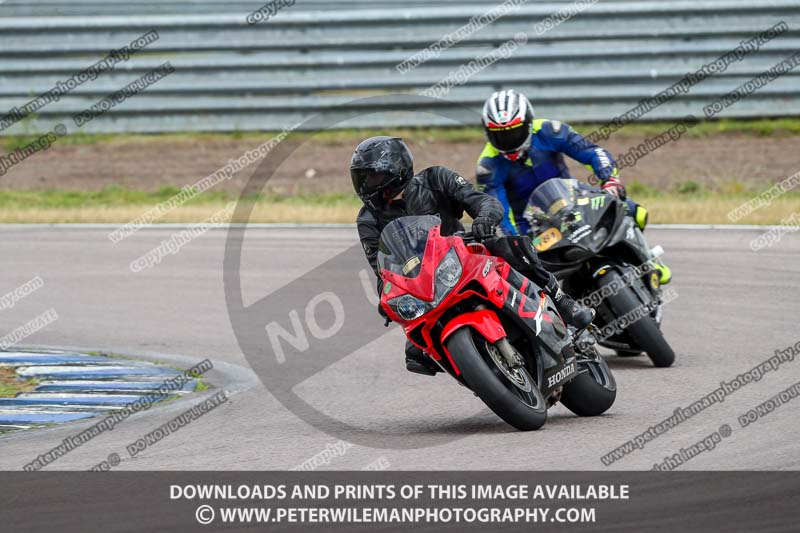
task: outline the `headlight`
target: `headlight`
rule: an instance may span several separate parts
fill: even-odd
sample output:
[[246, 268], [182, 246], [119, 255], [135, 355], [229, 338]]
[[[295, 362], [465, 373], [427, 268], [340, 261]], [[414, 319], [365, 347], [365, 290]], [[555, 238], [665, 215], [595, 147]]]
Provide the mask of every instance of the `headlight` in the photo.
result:
[[433, 302], [428, 302], [407, 294], [392, 299], [387, 302], [402, 319], [408, 321], [414, 320], [435, 307], [443, 300], [460, 279], [462, 274], [462, 268], [455, 249], [451, 248], [437, 268], [434, 281], [435, 286]]
[[454, 248], [451, 248], [436, 270], [436, 280], [449, 288], [453, 288], [461, 277], [462, 273], [462, 268], [458, 258], [458, 256]]
[[406, 294], [393, 299], [392, 299], [387, 302], [398, 315], [404, 320], [409, 321], [414, 320], [426, 312], [429, 308], [430, 304], [411, 295]]

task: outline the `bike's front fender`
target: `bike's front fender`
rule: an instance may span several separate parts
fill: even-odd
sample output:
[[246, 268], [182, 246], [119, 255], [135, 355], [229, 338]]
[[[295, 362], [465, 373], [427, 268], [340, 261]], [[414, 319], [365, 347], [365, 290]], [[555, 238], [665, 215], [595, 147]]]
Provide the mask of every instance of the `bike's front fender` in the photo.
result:
[[441, 341], [443, 345], [452, 334], [459, 329], [466, 327], [472, 327], [487, 340], [491, 343], [496, 342], [507, 335], [499, 319], [494, 311], [487, 309], [482, 309], [462, 314], [456, 317], [444, 327], [441, 336]]
[[460, 376], [461, 373], [447, 347], [446, 343], [447, 339], [457, 331], [466, 327], [470, 327], [474, 329], [490, 343], [494, 343], [507, 335], [497, 316], [494, 312], [488, 309], [482, 309], [462, 314], [455, 318], [443, 328], [441, 336], [441, 343], [444, 349], [446, 355], [456, 375]]

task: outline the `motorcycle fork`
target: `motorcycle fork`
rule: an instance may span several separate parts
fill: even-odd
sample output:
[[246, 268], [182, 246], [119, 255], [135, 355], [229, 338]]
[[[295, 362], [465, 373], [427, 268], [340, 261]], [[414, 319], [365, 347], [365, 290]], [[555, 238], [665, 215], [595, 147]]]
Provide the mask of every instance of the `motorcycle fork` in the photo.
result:
[[[503, 337], [494, 343], [503, 357], [511, 369], [522, 367], [524, 366], [524, 361], [519, 353], [509, 341], [507, 337]], [[480, 304], [475, 307], [476, 310], [483, 310], [488, 308], [484, 305]]]
[[506, 336], [495, 343], [495, 344], [502, 355], [508, 364], [510, 368], [514, 369], [524, 367], [524, 361], [519, 353], [508, 340]]

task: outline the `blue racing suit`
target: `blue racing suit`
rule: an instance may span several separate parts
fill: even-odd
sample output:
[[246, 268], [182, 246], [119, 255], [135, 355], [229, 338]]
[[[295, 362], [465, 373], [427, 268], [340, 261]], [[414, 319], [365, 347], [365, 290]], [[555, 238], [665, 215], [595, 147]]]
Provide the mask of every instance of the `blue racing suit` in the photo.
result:
[[[564, 159], [565, 154], [592, 169], [602, 185], [609, 178], [618, 176], [618, 170], [614, 159], [608, 151], [589, 141], [566, 124], [554, 120], [536, 119], [532, 125], [532, 141], [526, 157], [521, 157], [516, 161], [509, 160], [488, 142], [479, 157], [477, 167], [477, 177], [478, 189], [496, 197], [504, 207], [505, 214], [500, 226], [505, 235], [527, 234], [531, 228], [523, 215], [529, 198], [534, 190], [545, 181], [552, 178], [572, 178]], [[635, 202], [627, 200], [628, 212], [642, 226], [644, 221], [638, 220], [647, 212], [639, 213]]]

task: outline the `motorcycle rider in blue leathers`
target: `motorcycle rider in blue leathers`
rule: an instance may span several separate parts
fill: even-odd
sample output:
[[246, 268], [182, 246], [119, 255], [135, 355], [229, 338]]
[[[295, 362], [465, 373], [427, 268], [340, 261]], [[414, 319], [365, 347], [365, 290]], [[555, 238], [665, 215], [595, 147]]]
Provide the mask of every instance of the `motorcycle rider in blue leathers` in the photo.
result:
[[[608, 151], [591, 142], [567, 125], [556, 120], [534, 119], [533, 108], [525, 96], [512, 90], [494, 92], [485, 102], [482, 115], [484, 130], [488, 141], [478, 160], [476, 174], [479, 189], [497, 198], [506, 210], [500, 228], [506, 235], [527, 235], [531, 227], [523, 215], [530, 195], [540, 185], [550, 178], [572, 178], [564, 159], [565, 154], [590, 168], [598, 178], [602, 190], [625, 201], [628, 212], [642, 231], [647, 224], [647, 210], [627, 197], [613, 157]], [[662, 285], [671, 281], [670, 269], [658, 261], [655, 266], [659, 270]]]

